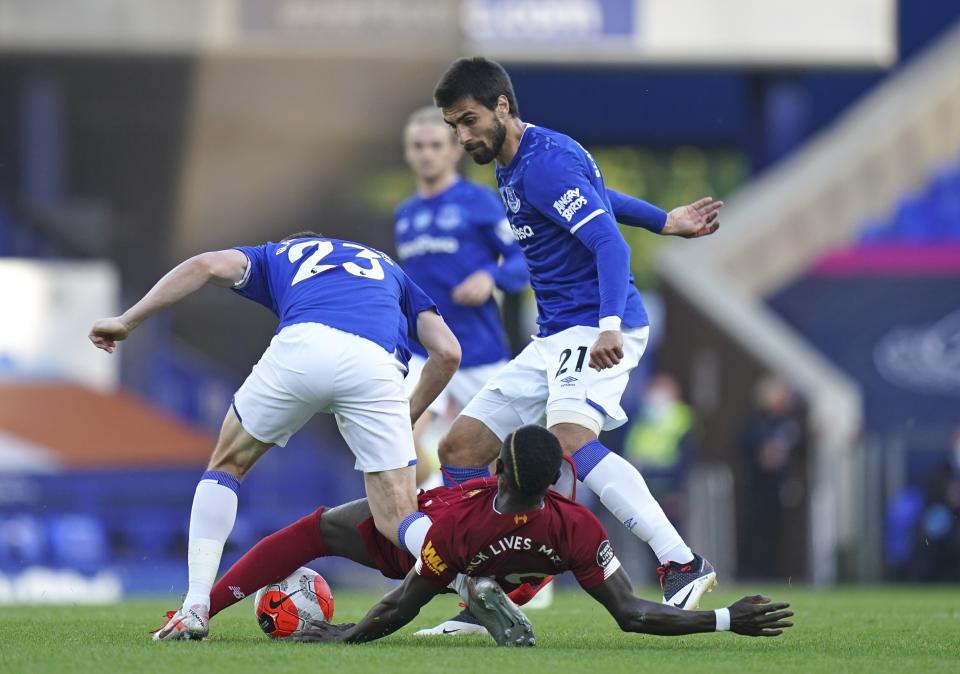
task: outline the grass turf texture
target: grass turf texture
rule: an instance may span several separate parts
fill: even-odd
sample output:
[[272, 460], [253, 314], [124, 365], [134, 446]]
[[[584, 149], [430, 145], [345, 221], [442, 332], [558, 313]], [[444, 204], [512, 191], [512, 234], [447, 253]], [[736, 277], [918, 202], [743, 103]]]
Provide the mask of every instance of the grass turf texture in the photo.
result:
[[[453, 597], [435, 599], [411, 626], [379, 642], [357, 646], [293, 644], [268, 640], [253, 620], [250, 598], [214, 619], [212, 637], [204, 642], [152, 643], [146, 632], [162, 622], [162, 610], [173, 607], [170, 601], [133, 601], [111, 606], [0, 607], [0, 672], [199, 672], [205, 674], [261, 672], [427, 673], [449, 671], [465, 674], [472, 672], [626, 672], [791, 672], [960, 672], [960, 586], [844, 588], [824, 592], [802, 587], [762, 586], [755, 588], [720, 589], [706, 596], [704, 607], [715, 608], [756, 590], [793, 604], [796, 626], [776, 639], [742, 637], [731, 634], [711, 634], [682, 637], [656, 637], [621, 633], [605, 611], [584, 593], [573, 590], [559, 591], [551, 609], [530, 613], [539, 640], [536, 649], [498, 649], [487, 637], [431, 638], [414, 637], [411, 632], [449, 617], [455, 610]], [[380, 594], [335, 591], [337, 621], [356, 621]]]

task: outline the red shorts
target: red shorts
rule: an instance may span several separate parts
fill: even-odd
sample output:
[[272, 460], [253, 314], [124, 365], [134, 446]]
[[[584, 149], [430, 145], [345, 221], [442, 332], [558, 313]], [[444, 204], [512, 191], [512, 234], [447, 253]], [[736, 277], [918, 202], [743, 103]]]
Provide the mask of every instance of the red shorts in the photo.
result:
[[[376, 529], [373, 518], [369, 517], [356, 527], [376, 567], [386, 578], [403, 579], [415, 564], [416, 559], [405, 550], [401, 550]], [[418, 493], [418, 508], [433, 520], [449, 505], [450, 501], [462, 498], [462, 492], [476, 486], [489, 485], [494, 478], [483, 478], [467, 482], [458, 489], [451, 490], [442, 487]]]
[[369, 517], [356, 526], [357, 530], [364, 542], [367, 550], [376, 567], [385, 577], [395, 579], [404, 579], [415, 563], [415, 558], [406, 551], [399, 548], [377, 530], [373, 518]]

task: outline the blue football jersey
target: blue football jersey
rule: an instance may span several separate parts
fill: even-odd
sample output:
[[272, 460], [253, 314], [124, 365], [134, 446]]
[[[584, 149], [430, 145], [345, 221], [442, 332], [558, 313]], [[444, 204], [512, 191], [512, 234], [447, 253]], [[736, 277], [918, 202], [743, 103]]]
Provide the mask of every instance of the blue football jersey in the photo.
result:
[[[413, 195], [396, 207], [394, 224], [397, 255], [407, 273], [436, 303], [447, 324], [460, 342], [462, 351], [461, 367], [484, 365], [510, 357], [496, 302], [491, 298], [481, 306], [463, 306], [454, 302], [451, 295], [454, 288], [472, 273], [484, 269], [491, 273], [498, 287], [509, 292], [517, 292], [526, 285], [528, 277], [523, 257], [506, 220], [503, 206], [495, 192], [461, 178], [443, 192], [428, 198]], [[421, 355], [426, 355], [420, 344], [411, 344], [411, 350]]]
[[278, 332], [287, 326], [299, 323], [319, 323], [368, 339], [396, 356], [406, 366], [410, 356], [409, 342], [416, 339], [417, 316], [420, 312], [437, 309], [432, 300], [385, 254], [354, 242], [329, 238], [306, 238], [249, 247], [235, 247], [247, 256], [249, 263], [243, 279], [234, 288], [235, 292], [267, 307], [279, 318]]
[[[529, 124], [522, 137], [517, 153], [507, 166], [497, 167], [496, 173], [500, 191], [512, 229], [526, 259], [537, 303], [540, 335], [545, 337], [573, 326], [597, 326], [601, 315], [601, 293], [599, 265], [590, 243], [600, 235], [627, 247], [616, 225], [601, 173], [595, 161], [581, 145], [566, 135]], [[617, 280], [624, 295], [605, 315], [618, 315], [626, 329], [648, 325], [647, 315], [628, 268], [623, 270], [624, 278]]]

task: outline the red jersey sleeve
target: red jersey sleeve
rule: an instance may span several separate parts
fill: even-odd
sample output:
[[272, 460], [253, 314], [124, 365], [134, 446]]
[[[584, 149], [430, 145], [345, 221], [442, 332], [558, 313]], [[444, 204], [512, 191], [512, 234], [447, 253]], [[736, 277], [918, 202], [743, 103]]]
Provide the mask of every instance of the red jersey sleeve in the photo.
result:
[[573, 573], [581, 587], [588, 589], [598, 586], [620, 568], [620, 563], [615, 555], [604, 528], [597, 518], [589, 510], [577, 504], [570, 504], [564, 513], [567, 524], [568, 538], [571, 547], [565, 556], [568, 561], [568, 568]]
[[421, 553], [415, 564], [415, 572], [420, 576], [442, 587], [446, 587], [453, 581], [460, 569], [456, 562], [455, 551], [453, 544], [453, 518], [446, 517], [435, 520], [427, 533]]

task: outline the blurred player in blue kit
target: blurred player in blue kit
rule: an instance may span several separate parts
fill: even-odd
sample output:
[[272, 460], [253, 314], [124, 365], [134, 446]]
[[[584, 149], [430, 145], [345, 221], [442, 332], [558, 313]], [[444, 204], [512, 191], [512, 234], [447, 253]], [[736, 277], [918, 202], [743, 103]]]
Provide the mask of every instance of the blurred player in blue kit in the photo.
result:
[[[479, 165], [496, 161], [496, 179], [510, 225], [526, 259], [538, 309], [539, 335], [470, 401], [440, 443], [439, 453], [445, 474], [473, 479], [495, 458], [504, 438], [517, 427], [536, 422], [546, 413], [547, 427], [558, 437], [565, 453], [573, 459], [578, 477], [627, 528], [652, 548], [662, 565], [658, 568], [664, 601], [680, 608], [694, 608], [717, 580], [713, 566], [688, 547], [651, 494], [638, 470], [598, 441], [599, 432], [621, 426], [627, 418], [619, 403], [631, 370], [637, 366], [648, 339], [648, 319], [630, 272], [630, 251], [616, 223], [642, 227], [658, 234], [697, 237], [716, 232], [721, 203], [709, 197], [667, 212], [645, 202], [606, 188], [600, 169], [589, 153], [571, 137], [521, 121], [510, 77], [499, 64], [480, 57], [457, 59], [443, 75], [434, 91], [435, 102], [467, 152]], [[410, 529], [426, 514], [410, 515]]]
[[[419, 485], [430, 476], [433, 462], [421, 445], [423, 430], [453, 405], [458, 413], [508, 361], [510, 354], [494, 294], [496, 287], [506, 292], [518, 292], [528, 284], [527, 267], [496, 192], [472, 182], [458, 174], [457, 165], [463, 152], [437, 108], [430, 106], [413, 112], [404, 129], [404, 155], [416, 181], [416, 192], [396, 207], [394, 229], [397, 256], [409, 277], [432, 298], [462, 347], [461, 366], [445, 389], [421, 417], [413, 431], [418, 453], [417, 476]], [[413, 341], [407, 381], [408, 392], [413, 390], [426, 361], [427, 351]]]
[[[120, 316], [96, 321], [89, 336], [94, 345], [110, 353], [145, 320], [208, 284], [234, 288], [235, 292], [270, 309], [280, 321], [269, 347], [236, 393], [209, 463], [196, 489], [190, 519], [188, 551], [189, 586], [182, 605], [154, 635], [156, 640], [201, 639], [208, 635], [210, 596], [226, 541], [235, 523], [240, 482], [260, 456], [275, 444], [282, 446], [316, 413], [332, 413], [363, 477], [375, 525], [388, 540], [399, 542], [398, 524], [417, 509], [412, 425], [452, 378], [461, 357], [458, 342], [437, 312], [434, 303], [386, 254], [356, 243], [303, 232], [274, 243], [204, 253], [184, 261], [162, 278], [141, 300]], [[426, 355], [417, 384], [408, 397], [403, 384], [412, 340], [419, 340]]]

